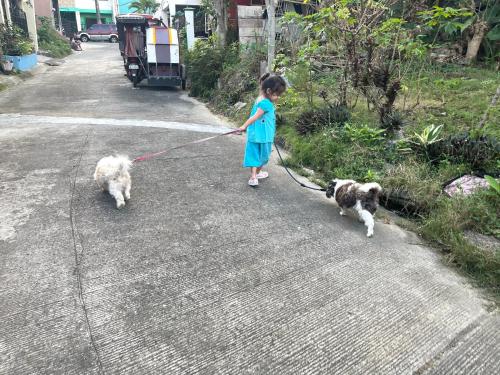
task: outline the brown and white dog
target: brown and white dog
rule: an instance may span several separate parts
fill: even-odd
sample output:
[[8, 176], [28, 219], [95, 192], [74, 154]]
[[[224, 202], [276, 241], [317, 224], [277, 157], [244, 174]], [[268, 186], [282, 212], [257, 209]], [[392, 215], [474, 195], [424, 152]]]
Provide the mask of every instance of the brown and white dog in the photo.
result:
[[329, 184], [326, 190], [327, 199], [333, 196], [340, 207], [340, 215], [346, 215], [345, 209], [352, 208], [357, 212], [361, 221], [363, 221], [367, 228], [367, 237], [373, 236], [374, 219], [373, 216], [378, 207], [379, 195], [382, 190], [381, 186], [377, 183], [370, 183], [362, 184], [352, 180], [346, 180], [334, 179]]

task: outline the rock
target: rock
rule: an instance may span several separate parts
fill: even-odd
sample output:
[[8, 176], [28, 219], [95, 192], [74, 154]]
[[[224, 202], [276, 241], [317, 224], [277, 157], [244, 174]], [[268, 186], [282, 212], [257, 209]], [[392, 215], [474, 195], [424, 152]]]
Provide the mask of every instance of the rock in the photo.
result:
[[65, 61], [63, 60], [55, 59], [52, 59], [45, 61], [45, 65], [46, 64], [50, 66], [58, 66], [62, 65]]
[[489, 185], [486, 179], [477, 176], [471, 175], [464, 175], [454, 180], [445, 186], [444, 191], [450, 197], [458, 194], [469, 195], [475, 191], [482, 188], [488, 188]]
[[465, 231], [463, 236], [473, 244], [478, 247], [489, 251], [496, 252], [500, 251], [500, 241], [494, 237], [481, 234], [476, 232], [470, 231]]
[[238, 102], [234, 104], [233, 107], [238, 111], [245, 107], [246, 105], [247, 104], [242, 102]]

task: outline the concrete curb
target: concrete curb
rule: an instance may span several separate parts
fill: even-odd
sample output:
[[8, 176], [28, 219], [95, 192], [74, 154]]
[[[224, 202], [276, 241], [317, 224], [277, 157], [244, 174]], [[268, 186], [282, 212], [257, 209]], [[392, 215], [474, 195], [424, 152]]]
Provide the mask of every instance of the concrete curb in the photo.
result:
[[0, 74], [0, 85], [4, 85], [7, 89], [13, 86], [19, 85], [28, 79], [32, 78], [37, 75], [45, 72], [49, 68], [46, 64], [39, 61], [36, 66], [32, 69], [26, 72], [21, 73], [16, 75], [10, 75]]

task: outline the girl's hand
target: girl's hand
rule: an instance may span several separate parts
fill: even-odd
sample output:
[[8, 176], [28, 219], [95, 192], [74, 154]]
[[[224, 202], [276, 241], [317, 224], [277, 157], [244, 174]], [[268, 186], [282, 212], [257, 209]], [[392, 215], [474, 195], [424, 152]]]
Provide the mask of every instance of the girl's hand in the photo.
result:
[[236, 134], [241, 134], [246, 131], [246, 127], [245, 126], [241, 126], [240, 128], [239, 126], [239, 132]]

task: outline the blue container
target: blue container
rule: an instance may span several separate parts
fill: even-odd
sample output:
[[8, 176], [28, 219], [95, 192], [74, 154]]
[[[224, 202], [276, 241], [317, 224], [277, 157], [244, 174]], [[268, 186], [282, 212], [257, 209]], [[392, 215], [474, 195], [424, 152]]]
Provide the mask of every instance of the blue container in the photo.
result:
[[2, 60], [8, 60], [13, 62], [13, 68], [22, 71], [27, 71], [33, 68], [37, 63], [37, 56], [34, 52], [34, 54], [19, 56], [14, 56], [4, 55], [2, 56]]

